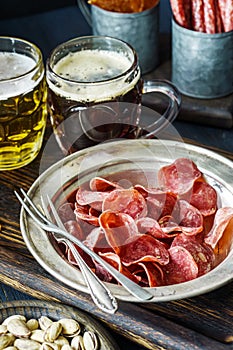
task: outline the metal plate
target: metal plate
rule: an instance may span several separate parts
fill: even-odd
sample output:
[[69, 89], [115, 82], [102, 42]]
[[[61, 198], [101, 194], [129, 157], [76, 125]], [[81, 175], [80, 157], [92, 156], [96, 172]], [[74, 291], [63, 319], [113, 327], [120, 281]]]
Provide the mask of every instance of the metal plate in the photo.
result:
[[[148, 176], [152, 169], [156, 173], [161, 166], [171, 163], [177, 158], [184, 157], [192, 159], [206, 176], [208, 182], [217, 190], [219, 206], [232, 206], [233, 200], [233, 162], [209, 150], [181, 142], [162, 140], [122, 140], [103, 144], [80, 151], [61, 160], [42, 173], [29, 190], [29, 195], [36, 204], [41, 205], [41, 196], [45, 198], [48, 194], [55, 201], [56, 207], [63, 201], [65, 197], [83, 183], [95, 176], [107, 176], [114, 177], [117, 173], [124, 174], [123, 180], [130, 183], [141, 182], [150, 186], [156, 184], [155, 177]], [[67, 285], [80, 291], [89, 292], [79, 270], [68, 264], [66, 260], [58, 254], [45, 231], [39, 228], [21, 209], [20, 224], [23, 237], [29, 250], [42, 267], [52, 275]], [[150, 302], [170, 301], [199, 295], [213, 290], [233, 280], [233, 248], [224, 261], [207, 274], [191, 281], [174, 285], [150, 288], [154, 297]], [[135, 302], [139, 301], [127, 292], [123, 287], [107, 283], [109, 287], [118, 299]], [[141, 175], [130, 177], [132, 170]]]

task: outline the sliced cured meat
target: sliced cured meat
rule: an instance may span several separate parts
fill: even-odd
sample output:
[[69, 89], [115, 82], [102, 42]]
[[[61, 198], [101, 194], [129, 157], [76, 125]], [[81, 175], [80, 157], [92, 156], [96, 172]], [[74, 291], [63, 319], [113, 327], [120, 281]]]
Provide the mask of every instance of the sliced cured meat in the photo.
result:
[[58, 214], [62, 222], [64, 223], [69, 220], [75, 220], [74, 208], [74, 204], [72, 203], [67, 202], [63, 204], [58, 208]]
[[161, 198], [161, 196], [155, 196], [149, 195], [146, 200], [148, 209], [148, 216], [149, 216], [157, 220], [164, 216], [171, 215], [176, 208], [177, 197], [175, 194], [168, 192], [164, 192], [164, 194]]
[[93, 177], [95, 178], [91, 179], [89, 184], [91, 191], [104, 192], [108, 192], [113, 190], [117, 188], [122, 188], [118, 184], [110, 181], [101, 177]]
[[174, 239], [171, 245], [171, 247], [180, 246], [184, 247], [192, 256], [198, 267], [198, 276], [204, 275], [204, 274], [208, 272], [213, 268], [214, 264], [214, 253], [212, 248], [206, 244], [204, 243], [199, 242], [195, 235], [194, 236], [188, 237], [187, 235], [183, 234], [178, 234]]
[[182, 27], [189, 28], [190, 28], [190, 20], [189, 22], [190, 16], [189, 12], [190, 4], [190, 0], [170, 0], [170, 2], [173, 14], [178, 24], [182, 26]]
[[91, 191], [80, 188], [79, 188], [76, 194], [76, 201], [78, 205], [82, 206], [89, 205], [95, 209], [99, 211], [103, 210], [102, 209], [102, 206], [103, 200], [107, 197], [109, 193], [107, 192], [103, 192]]
[[132, 217], [127, 214], [118, 212], [110, 211], [104, 211], [99, 218], [99, 222], [105, 234], [107, 240], [109, 244], [118, 255], [121, 252], [122, 248], [126, 241], [128, 239], [137, 235], [138, 233], [137, 226], [135, 222]]
[[128, 214], [129, 215], [133, 218], [136, 219], [143, 216], [146, 216], [147, 212], [147, 206], [144, 197], [136, 190], [132, 188], [128, 189], [118, 189], [114, 190], [107, 196], [103, 202], [103, 211], [109, 210]]
[[86, 237], [86, 238], [83, 243], [87, 246], [92, 250], [98, 253], [100, 252], [111, 251], [112, 251], [112, 249], [108, 243], [104, 232], [100, 227], [95, 227]]
[[127, 266], [137, 263], [142, 262], [156, 262], [163, 266], [169, 262], [169, 255], [167, 249], [163, 243], [151, 236], [146, 234], [139, 234], [128, 240], [122, 248], [121, 253], [120, 251], [120, 256], [123, 262]]
[[218, 209], [215, 216], [214, 223], [212, 228], [205, 238], [205, 243], [209, 244], [213, 249], [214, 249], [219, 241], [222, 237], [227, 227], [230, 223], [230, 222], [233, 218], [233, 208], [229, 207], [224, 207]]
[[160, 286], [163, 284], [163, 275], [164, 275], [163, 271], [158, 264], [153, 263], [149, 262], [143, 262], [139, 263], [138, 262], [138, 266], [142, 267], [146, 275], [146, 279], [145, 283], [143, 277], [142, 280], [141, 285], [144, 281], [145, 286], [151, 287], [155, 287]]
[[198, 209], [197, 209], [186, 201], [184, 200], [180, 200], [179, 203], [180, 212], [179, 215], [179, 225], [184, 233], [191, 235], [196, 234], [202, 231], [203, 229], [203, 219], [202, 215]]
[[77, 220], [81, 220], [95, 226], [99, 226], [99, 219], [98, 221], [99, 212], [94, 212], [93, 209], [90, 213], [90, 208], [88, 205], [84, 206], [81, 206], [76, 203], [75, 204], [75, 208], [74, 212], [76, 216]]
[[203, 0], [193, 0], [191, 1], [192, 5], [192, 26], [194, 30], [201, 32], [205, 32], [204, 19], [204, 15]]
[[181, 283], [195, 279], [198, 275], [198, 267], [190, 252], [181, 246], [176, 246], [169, 249], [170, 261], [164, 268], [164, 273], [167, 286], [168, 285], [176, 284]]
[[130, 279], [136, 283], [139, 283], [141, 279], [142, 278], [138, 278], [135, 274], [131, 273], [127, 267], [123, 265], [120, 258], [117, 254], [113, 253], [109, 253], [105, 252], [107, 253], [100, 253], [100, 256], [116, 269]]
[[180, 196], [189, 192], [191, 189], [195, 180], [199, 179], [203, 176], [201, 172], [192, 160], [185, 158], [180, 158], [176, 160], [171, 164], [160, 168], [158, 175], [158, 181], [159, 185], [171, 191], [180, 195]]
[[145, 217], [138, 219], [136, 222], [138, 229], [139, 232], [143, 234], [145, 233], [149, 234], [154, 237], [159, 239], [163, 238], [167, 238], [167, 235], [164, 233], [159, 224], [157, 221], [149, 217]]
[[79, 239], [79, 240], [83, 240], [85, 237], [85, 235], [81, 226], [77, 221], [73, 220], [69, 220], [64, 223], [64, 225], [67, 231], [75, 237]]
[[215, 190], [212, 186], [205, 182], [200, 182], [198, 181], [194, 183], [193, 190], [190, 200], [190, 204], [197, 208], [201, 213], [203, 216], [207, 216], [211, 215], [215, 213], [217, 209], [217, 194]]
[[215, 8], [215, 0], [203, 0], [204, 8], [204, 18], [205, 28], [205, 32], [211, 34], [216, 33], [216, 27]]

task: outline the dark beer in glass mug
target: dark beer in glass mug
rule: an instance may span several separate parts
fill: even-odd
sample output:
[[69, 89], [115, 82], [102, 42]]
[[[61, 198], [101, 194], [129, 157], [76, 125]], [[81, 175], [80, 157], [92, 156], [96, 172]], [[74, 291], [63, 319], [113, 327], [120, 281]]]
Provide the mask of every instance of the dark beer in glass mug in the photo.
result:
[[[90, 36], [77, 38], [62, 44], [53, 50], [47, 62], [48, 105], [51, 121], [58, 144], [65, 154], [73, 152], [85, 147], [111, 139], [122, 138], [137, 138], [140, 134], [141, 104], [142, 94], [148, 92], [161, 92], [170, 98], [170, 105], [166, 112], [166, 118], [171, 121], [176, 117], [180, 103], [179, 93], [169, 82], [155, 81], [143, 82], [138, 64], [137, 55], [133, 48], [123, 41], [114, 38], [98, 36]], [[156, 131], [150, 124], [150, 133]]]

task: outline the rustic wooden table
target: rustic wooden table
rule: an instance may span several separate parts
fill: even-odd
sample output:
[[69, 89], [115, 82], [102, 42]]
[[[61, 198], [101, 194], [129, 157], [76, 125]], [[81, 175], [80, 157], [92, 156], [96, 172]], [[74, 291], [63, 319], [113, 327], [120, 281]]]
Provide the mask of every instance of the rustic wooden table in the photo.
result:
[[[77, 307], [91, 314], [107, 327], [120, 344], [120, 348], [139, 350], [143, 348], [154, 349], [175, 349], [179, 350], [188, 349], [233, 349], [233, 282], [232, 282], [216, 291], [197, 297], [179, 301], [143, 305], [120, 302], [119, 310], [113, 317], [105, 314], [95, 308], [89, 296], [64, 285], [49, 274], [36, 262], [29, 252], [22, 238], [19, 225], [19, 218], [20, 206], [13, 194], [13, 190], [19, 187], [28, 190], [39, 174], [40, 154], [37, 159], [27, 166], [17, 170], [1, 172], [0, 177], [0, 275], [0, 301], [30, 298], [44, 299], [60, 302]], [[0, 32], [4, 35], [12, 35], [24, 37], [37, 43], [42, 48], [46, 57], [50, 50], [60, 42], [74, 36], [87, 34], [87, 27], [76, 8], [68, 8], [16, 20], [0, 21]], [[181, 137], [188, 138], [190, 142], [199, 143], [233, 160], [233, 131], [230, 124], [219, 127], [211, 126], [212, 122], [203, 123], [208, 125], [200, 125], [201, 117], [198, 118], [199, 125], [193, 120], [184, 121], [180, 116], [174, 125]], [[227, 107], [232, 106], [232, 96], [227, 98]], [[50, 135], [51, 131], [48, 125], [46, 138]], [[155, 75], [160, 75], [162, 71], [157, 71]], [[64, 26], [60, 25], [64, 20]]]

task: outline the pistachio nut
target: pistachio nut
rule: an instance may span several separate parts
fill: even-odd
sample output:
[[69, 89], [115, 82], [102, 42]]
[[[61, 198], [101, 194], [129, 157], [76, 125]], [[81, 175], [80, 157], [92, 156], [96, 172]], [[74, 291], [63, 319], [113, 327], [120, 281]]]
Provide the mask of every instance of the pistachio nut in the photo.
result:
[[39, 328], [39, 324], [38, 320], [37, 320], [33, 318], [31, 319], [30, 319], [26, 322], [27, 326], [31, 331], [35, 330]]
[[73, 348], [68, 344], [66, 344], [62, 346], [61, 349], [62, 350], [73, 350]]
[[15, 339], [14, 335], [9, 333], [1, 335], [0, 336], [0, 350], [5, 349], [7, 346], [12, 345]]
[[66, 345], [70, 343], [69, 342], [67, 338], [63, 336], [60, 335], [57, 339], [54, 340], [54, 344], [55, 343], [60, 346]]
[[40, 350], [60, 350], [61, 347], [58, 345], [54, 343], [49, 342], [45, 342], [41, 345]]
[[84, 344], [83, 341], [83, 337], [80, 335], [75, 336], [73, 339], [72, 337], [71, 344], [71, 348], [74, 350], [85, 350]]
[[63, 318], [58, 321], [62, 326], [62, 334], [67, 337], [77, 335], [81, 332], [81, 327], [79, 323], [75, 320], [70, 318]]
[[7, 327], [7, 325], [11, 320], [15, 319], [19, 319], [26, 322], [26, 317], [22, 315], [16, 314], [14, 315], [12, 315], [8, 317], [3, 321], [2, 325], [6, 325]]
[[44, 341], [44, 337], [45, 331], [44, 331], [40, 329], [35, 329], [37, 330], [33, 330], [31, 333], [30, 339], [37, 341], [41, 343], [45, 342]]
[[8, 332], [7, 327], [6, 325], [0, 325], [0, 335], [5, 334]]
[[54, 342], [54, 340], [58, 338], [62, 331], [62, 326], [60, 322], [58, 321], [59, 322], [54, 322], [45, 330], [44, 335], [44, 341], [49, 342]]
[[23, 338], [27, 338], [30, 336], [31, 332], [30, 330], [27, 326], [25, 321], [24, 320], [15, 318], [15, 319], [10, 320], [7, 325], [8, 332], [9, 332], [16, 336], [16, 337]]
[[53, 322], [51, 319], [46, 316], [41, 316], [38, 321], [39, 323], [39, 325], [42, 330], [46, 330]]
[[40, 350], [41, 344], [39, 342], [29, 339], [27, 339], [19, 338], [15, 340], [14, 345], [18, 350]]
[[95, 333], [90, 331], [85, 331], [83, 335], [83, 340], [84, 346], [86, 350], [97, 350], [99, 348], [99, 344], [98, 339]]

